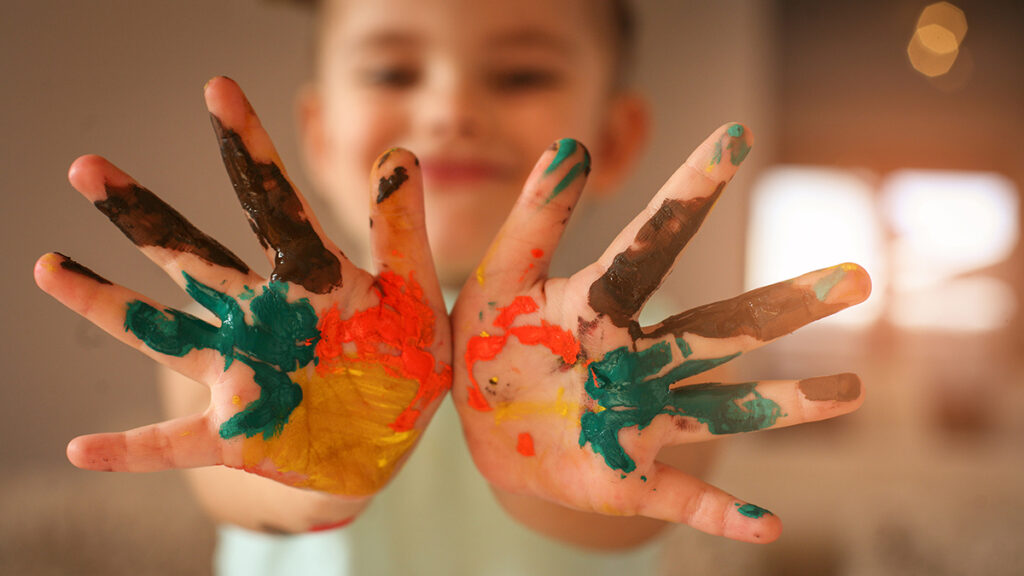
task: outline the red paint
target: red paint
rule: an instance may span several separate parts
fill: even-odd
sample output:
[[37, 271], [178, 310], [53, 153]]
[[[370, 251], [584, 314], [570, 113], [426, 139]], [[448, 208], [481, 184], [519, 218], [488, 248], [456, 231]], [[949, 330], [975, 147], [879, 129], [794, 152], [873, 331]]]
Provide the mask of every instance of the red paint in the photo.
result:
[[509, 336], [514, 336], [524, 345], [543, 345], [569, 365], [575, 363], [580, 351], [580, 344], [570, 332], [543, 320], [540, 326], [532, 325], [510, 327], [518, 315], [533, 313], [540, 308], [530, 296], [517, 296], [509, 306], [498, 309], [499, 313], [493, 322], [493, 326], [507, 330], [502, 335], [483, 334], [469, 338], [465, 358], [471, 383], [468, 387], [468, 402], [471, 407], [479, 411], [488, 411], [492, 409], [482, 392], [474, 374], [474, 365], [479, 361], [493, 360], [503, 349]]
[[[344, 320], [336, 305], [325, 313], [318, 326], [321, 336], [315, 350], [318, 362], [316, 371], [323, 375], [335, 369], [338, 365], [356, 360], [382, 365], [389, 375], [413, 380], [418, 383], [417, 393], [410, 403], [390, 426], [397, 432], [407, 431], [413, 428], [422, 409], [443, 394], [451, 384], [451, 366], [442, 362], [437, 362], [429, 349], [433, 342], [434, 313], [424, 300], [422, 288], [411, 274], [408, 280], [389, 270], [379, 276], [375, 288], [380, 301], [377, 306], [356, 313]], [[345, 354], [343, 348], [346, 344], [355, 347], [356, 353], [354, 357]]]
[[535, 258], [540, 258], [544, 255], [544, 251], [536, 248], [531, 250], [531, 255]]
[[308, 531], [311, 532], [321, 532], [340, 528], [346, 526], [354, 521], [355, 517], [351, 517], [335, 523], [331, 523], [312, 526]]
[[531, 457], [535, 455], [534, 443], [531, 434], [523, 432], [518, 435], [517, 447], [516, 449], [522, 456]]

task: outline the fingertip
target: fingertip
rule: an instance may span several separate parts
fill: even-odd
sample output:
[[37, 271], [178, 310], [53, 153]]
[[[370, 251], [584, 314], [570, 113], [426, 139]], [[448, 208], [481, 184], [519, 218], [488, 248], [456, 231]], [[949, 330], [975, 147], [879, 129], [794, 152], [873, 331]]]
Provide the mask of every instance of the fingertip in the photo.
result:
[[745, 124], [738, 122], [730, 122], [723, 125], [719, 128], [726, 136], [743, 141], [749, 150], [754, 144], [755, 140], [753, 131]]
[[95, 202], [107, 199], [107, 186], [125, 186], [135, 182], [130, 177], [103, 157], [95, 154], [88, 154], [79, 157], [69, 166], [68, 179], [71, 185], [91, 202]]
[[857, 264], [848, 262], [840, 265], [840, 268], [845, 272], [847, 279], [848, 291], [850, 294], [852, 304], [858, 304], [866, 300], [870, 295], [872, 291], [872, 281], [869, 274], [864, 268]]
[[221, 125], [236, 131], [245, 125], [247, 113], [251, 107], [240, 86], [232, 79], [225, 76], [216, 76], [207, 81], [203, 88], [205, 102], [209, 113], [214, 116]]
[[371, 174], [371, 193], [375, 204], [380, 205], [402, 189], [406, 188], [411, 179], [411, 185], [417, 189], [421, 189], [419, 166], [419, 160], [412, 152], [403, 148], [391, 148], [380, 155], [374, 162]]
[[70, 463], [79, 469], [92, 470], [103, 469], [96, 467], [89, 455], [88, 444], [88, 439], [84, 435], [73, 439], [69, 442], [66, 448], [66, 455]]
[[782, 530], [782, 522], [773, 512], [756, 505], [737, 501], [733, 503], [732, 517], [727, 523], [727, 527], [723, 535], [728, 538], [751, 543], [758, 543], [765, 544], [773, 542], [781, 536]]
[[33, 273], [34, 279], [38, 287], [49, 293], [49, 288], [51, 280], [63, 260], [60, 254], [54, 252], [50, 252], [38, 258], [34, 265]]

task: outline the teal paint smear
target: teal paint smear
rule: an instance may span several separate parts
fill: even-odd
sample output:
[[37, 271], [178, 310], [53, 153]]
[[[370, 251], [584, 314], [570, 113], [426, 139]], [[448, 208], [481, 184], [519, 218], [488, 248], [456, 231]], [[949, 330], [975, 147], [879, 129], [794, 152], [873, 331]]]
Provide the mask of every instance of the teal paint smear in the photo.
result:
[[250, 286], [245, 285], [243, 291], [239, 294], [238, 299], [246, 301], [253, 299], [256, 295], [254, 290]]
[[738, 507], [738, 512], [750, 518], [758, 519], [765, 515], [774, 515], [772, 512], [768, 510], [753, 504], [745, 504], [741, 506], [738, 502], [733, 504]]
[[[577, 178], [582, 174], [589, 174], [591, 159], [588, 151], [584, 147], [584, 156], [583, 160], [573, 165], [569, 170], [555, 186], [544, 202], [545, 205], [549, 203], [560, 194]], [[563, 139], [558, 141], [558, 153], [543, 174], [548, 175], [555, 170], [569, 157], [574, 153], [578, 146], [577, 142], [572, 139]]]
[[585, 384], [586, 391], [604, 410], [582, 414], [579, 444], [582, 448], [589, 442], [594, 452], [601, 454], [609, 467], [629, 473], [637, 467], [618, 441], [618, 435], [621, 429], [635, 427], [640, 431], [647, 426], [661, 413], [691, 417], [707, 425], [711, 434], [728, 434], [758, 430], [772, 426], [780, 415], [781, 409], [775, 402], [760, 395], [756, 390], [757, 382], [736, 385], [704, 384], [669, 390], [672, 383], [716, 367], [736, 357], [740, 353], [718, 358], [686, 360], [662, 374], [662, 370], [673, 360], [669, 342], [662, 342], [636, 353], [623, 346], [610, 352], [601, 360], [590, 365], [590, 375]]
[[722, 158], [722, 146], [721, 141], [715, 142], [715, 147], [713, 155], [710, 164], [712, 165], [716, 165], [720, 163]]
[[262, 433], [265, 440], [279, 433], [295, 408], [302, 400], [302, 388], [291, 381], [286, 373], [302, 368], [314, 360], [316, 344], [319, 340], [318, 319], [307, 298], [287, 302], [288, 284], [272, 281], [250, 302], [251, 324], [247, 323], [244, 311], [235, 299], [199, 282], [185, 272], [186, 291], [193, 299], [220, 319], [221, 325], [216, 327], [188, 314], [172, 309], [159, 310], [141, 301], [130, 301], [126, 312], [125, 329], [136, 336], [152, 349], [163, 354], [180, 357], [195, 349], [214, 349], [224, 357], [226, 370], [236, 359], [250, 367], [261, 390], [260, 396], [221, 426], [220, 435], [225, 439], [244, 434], [248, 438]]
[[546, 169], [544, 173], [545, 175], [549, 175], [554, 171], [568, 158], [574, 153], [577, 147], [577, 143], [574, 139], [568, 138], [564, 138], [557, 141], [557, 153], [555, 157]]
[[744, 130], [742, 125], [735, 124], [727, 130], [729, 135], [733, 137], [727, 148], [730, 150], [730, 161], [735, 166], [739, 166], [745, 159], [750, 152], [751, 148], [743, 138]]
[[688, 358], [693, 352], [691, 347], [682, 337], [676, 338], [676, 342], [684, 358]]
[[815, 295], [820, 302], [824, 302], [827, 297], [829, 292], [845, 277], [846, 272], [843, 268], [839, 267], [832, 272], [815, 283], [813, 287]]

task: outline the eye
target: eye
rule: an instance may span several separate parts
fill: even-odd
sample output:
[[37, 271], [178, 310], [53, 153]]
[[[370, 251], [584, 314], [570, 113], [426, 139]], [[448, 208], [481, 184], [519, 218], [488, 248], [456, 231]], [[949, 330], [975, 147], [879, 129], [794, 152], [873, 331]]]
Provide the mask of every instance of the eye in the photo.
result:
[[415, 67], [409, 66], [379, 66], [364, 70], [361, 75], [364, 82], [369, 85], [387, 88], [393, 88], [397, 89], [410, 87], [417, 83], [420, 76], [419, 72]]
[[555, 71], [546, 69], [522, 67], [497, 70], [489, 74], [489, 82], [495, 90], [506, 92], [513, 92], [548, 89], [557, 86], [561, 81], [561, 75]]

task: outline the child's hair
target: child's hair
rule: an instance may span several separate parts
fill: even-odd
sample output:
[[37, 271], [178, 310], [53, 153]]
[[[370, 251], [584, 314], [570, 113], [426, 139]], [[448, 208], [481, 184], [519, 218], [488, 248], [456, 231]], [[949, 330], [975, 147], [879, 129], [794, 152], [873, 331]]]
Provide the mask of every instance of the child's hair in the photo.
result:
[[[612, 34], [613, 78], [615, 88], [622, 88], [629, 84], [633, 57], [636, 32], [635, 17], [630, 0], [606, 0], [603, 4], [611, 25], [609, 28]], [[291, 4], [319, 11], [323, 3], [330, 0], [278, 0]]]

